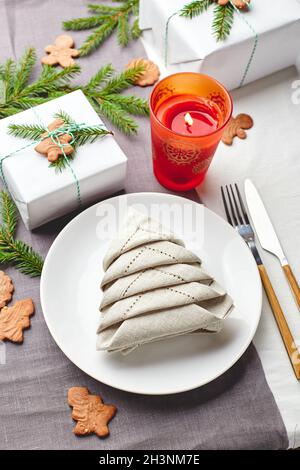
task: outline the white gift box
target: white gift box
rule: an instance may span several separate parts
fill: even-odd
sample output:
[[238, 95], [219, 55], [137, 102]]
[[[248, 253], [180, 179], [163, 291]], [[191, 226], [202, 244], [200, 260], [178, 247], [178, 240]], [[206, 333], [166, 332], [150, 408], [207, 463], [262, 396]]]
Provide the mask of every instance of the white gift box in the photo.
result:
[[78, 124], [95, 125], [103, 125], [101, 120], [82, 92], [78, 90], [69, 94], [1, 120], [0, 125], [0, 135], [1, 139], [0, 158], [13, 153], [10, 157], [3, 160], [2, 167], [5, 181], [27, 228], [32, 229], [61, 216], [79, 207], [76, 182], [78, 181], [82, 203], [85, 205], [121, 190], [124, 186], [126, 171], [127, 158], [112, 136], [108, 135], [92, 143], [78, 147], [75, 158], [70, 162], [73, 172], [67, 167], [61, 172], [50, 166], [47, 158], [34, 150], [35, 144], [20, 152], [12, 153], [26, 145], [31, 141], [8, 135], [8, 124], [40, 124], [40, 120], [47, 127], [54, 119], [54, 114], [61, 110], [69, 114]]
[[233, 89], [239, 86], [245, 73], [255, 42], [255, 32], [259, 36], [256, 49], [244, 83], [248, 83], [255, 80], [297, 63], [300, 50], [300, 0], [252, 0], [250, 11], [239, 13], [235, 12], [234, 24], [229, 37], [224, 41], [217, 42], [212, 33], [212, 25], [214, 5], [210, 6], [208, 10], [192, 20], [175, 15], [170, 21], [168, 35], [166, 35], [166, 24], [171, 15], [190, 2], [190, 0], [140, 0], [140, 27], [144, 30], [145, 47], [155, 55], [161, 63], [165, 63], [165, 54], [167, 46], [167, 68], [170, 73], [185, 71], [200, 72], [213, 76], [221, 82], [229, 89]]

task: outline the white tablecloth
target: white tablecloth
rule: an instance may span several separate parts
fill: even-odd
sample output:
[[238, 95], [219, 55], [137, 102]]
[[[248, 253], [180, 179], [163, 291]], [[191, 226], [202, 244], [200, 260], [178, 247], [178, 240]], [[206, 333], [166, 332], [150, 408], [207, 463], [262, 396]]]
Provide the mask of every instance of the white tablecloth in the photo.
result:
[[[202, 203], [225, 218], [219, 187], [224, 184], [238, 182], [242, 188], [245, 178], [251, 178], [261, 193], [294, 273], [300, 282], [300, 132], [300, 85], [299, 76], [295, 68], [290, 68], [255, 82], [232, 92], [234, 103], [234, 114], [241, 112], [249, 113], [253, 117], [255, 124], [248, 134], [247, 140], [243, 141], [236, 139], [232, 148], [220, 144], [205, 182], [198, 190]], [[288, 433], [290, 448], [300, 447], [300, 384], [295, 377], [266, 297], [264, 296], [262, 316], [254, 341], [264, 369], [266, 377], [280, 411]], [[279, 263], [275, 257], [260, 249], [265, 264], [297, 344], [300, 348], [300, 314]], [[144, 45], [149, 57], [159, 64], [163, 75], [167, 73], [147, 40], [147, 31], [144, 35]]]

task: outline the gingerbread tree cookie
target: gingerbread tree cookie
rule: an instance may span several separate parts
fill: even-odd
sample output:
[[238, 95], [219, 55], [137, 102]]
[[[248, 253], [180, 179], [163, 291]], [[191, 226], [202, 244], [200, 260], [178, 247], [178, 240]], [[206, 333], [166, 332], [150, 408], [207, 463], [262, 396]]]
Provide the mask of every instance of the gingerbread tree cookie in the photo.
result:
[[157, 65], [153, 62], [147, 59], [140, 58], [132, 60], [126, 67], [127, 70], [133, 68], [138, 67], [142, 67], [143, 71], [134, 81], [135, 85], [143, 87], [152, 85], [157, 82], [160, 76], [160, 71]]
[[74, 49], [74, 42], [71, 36], [67, 35], [59, 35], [56, 39], [54, 44], [46, 46], [45, 51], [49, 54], [41, 59], [42, 64], [52, 65], [56, 65], [58, 64], [64, 67], [69, 67], [75, 64], [73, 57], [78, 57], [80, 54], [79, 50]]
[[13, 342], [20, 343], [23, 341], [23, 329], [29, 328], [30, 324], [30, 316], [34, 314], [34, 307], [32, 299], [28, 298], [23, 300], [18, 301], [11, 307], [5, 307], [1, 309], [0, 316], [0, 340], [9, 340]]
[[88, 435], [94, 433], [100, 437], [106, 437], [109, 433], [108, 422], [115, 416], [117, 409], [114, 405], [104, 405], [100, 396], [92, 395], [86, 387], [74, 387], [68, 390], [68, 404], [73, 408], [72, 417], [77, 423], [73, 431], [78, 436]]
[[0, 309], [2, 308], [11, 300], [14, 289], [14, 287], [11, 279], [4, 271], [0, 271]]

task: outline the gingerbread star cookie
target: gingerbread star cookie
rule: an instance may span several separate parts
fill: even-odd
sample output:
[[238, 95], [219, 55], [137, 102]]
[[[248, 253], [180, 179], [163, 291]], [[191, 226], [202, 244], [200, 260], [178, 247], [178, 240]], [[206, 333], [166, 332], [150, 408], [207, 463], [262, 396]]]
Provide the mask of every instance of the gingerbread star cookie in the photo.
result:
[[160, 71], [157, 65], [153, 62], [147, 59], [139, 58], [133, 60], [127, 65], [126, 70], [139, 66], [143, 67], [143, 71], [134, 81], [135, 85], [143, 87], [152, 85], [157, 82], [160, 76]]
[[[74, 149], [71, 145], [68, 144], [72, 139], [71, 135], [67, 134], [63, 134], [58, 136], [57, 138], [62, 145], [63, 143], [63, 149], [58, 146], [52, 139], [51, 137], [48, 137], [48, 132], [41, 135], [42, 140], [35, 148], [36, 151], [41, 154], [47, 156], [49, 162], [55, 162], [59, 157], [65, 153], [65, 155], [69, 155], [73, 153]], [[49, 126], [48, 124], [48, 130], [52, 131], [61, 127], [65, 124], [63, 120], [58, 118], [53, 121]]]
[[69, 389], [68, 394], [68, 404], [73, 408], [72, 417], [77, 423], [73, 431], [75, 435], [82, 436], [94, 433], [100, 437], [106, 437], [109, 433], [108, 422], [115, 416], [117, 409], [114, 405], [104, 405], [100, 396], [91, 395], [87, 387], [74, 387]]
[[75, 64], [73, 57], [78, 57], [80, 54], [79, 50], [73, 48], [74, 46], [74, 42], [71, 36], [67, 35], [59, 35], [56, 39], [54, 44], [46, 46], [45, 51], [49, 54], [41, 59], [42, 64], [52, 65], [56, 65], [58, 64], [64, 67], [69, 67]]
[[231, 118], [223, 134], [222, 142], [227, 145], [232, 145], [235, 137], [239, 137], [241, 139], [246, 139], [247, 135], [245, 131], [253, 127], [253, 120], [250, 115], [243, 113]]
[[[248, 9], [248, 4], [249, 4], [251, 0], [232, 0], [234, 5], [238, 8], [244, 10]], [[218, 0], [218, 4], [222, 6], [224, 6], [228, 4], [230, 0]]]
[[11, 279], [4, 271], [0, 271], [0, 309], [2, 308], [11, 300], [14, 289], [14, 287]]
[[23, 341], [23, 329], [29, 328], [30, 324], [30, 316], [34, 314], [34, 307], [32, 299], [28, 298], [23, 300], [18, 301], [11, 307], [4, 307], [0, 312], [0, 340], [9, 340], [13, 342], [20, 343]]

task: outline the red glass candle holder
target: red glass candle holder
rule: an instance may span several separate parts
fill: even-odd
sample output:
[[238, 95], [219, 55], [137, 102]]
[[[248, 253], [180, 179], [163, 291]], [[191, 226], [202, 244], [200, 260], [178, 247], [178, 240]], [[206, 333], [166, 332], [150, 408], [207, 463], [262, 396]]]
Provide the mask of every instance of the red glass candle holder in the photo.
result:
[[194, 188], [200, 184], [204, 179], [218, 145], [222, 136], [224, 129], [232, 115], [232, 100], [229, 93], [219, 82], [208, 76], [196, 73], [178, 73], [162, 79], [155, 87], [151, 95], [150, 104], [153, 165], [155, 176], [162, 185], [172, 190], [179, 191], [186, 191]]

